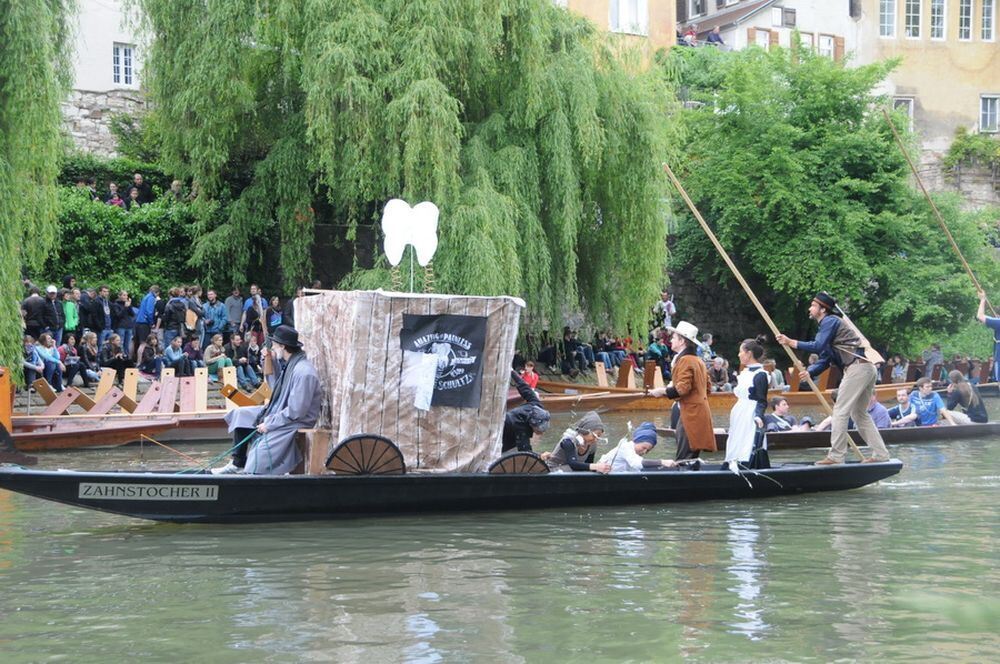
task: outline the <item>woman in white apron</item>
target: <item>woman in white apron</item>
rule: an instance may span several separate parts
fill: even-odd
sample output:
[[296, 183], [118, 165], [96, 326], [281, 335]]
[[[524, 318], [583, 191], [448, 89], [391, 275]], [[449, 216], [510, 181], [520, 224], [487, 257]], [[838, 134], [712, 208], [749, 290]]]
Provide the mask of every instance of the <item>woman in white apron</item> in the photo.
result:
[[[739, 465], [748, 466], [755, 449], [755, 442], [759, 436], [763, 437], [763, 417], [766, 410], [769, 377], [760, 364], [764, 354], [763, 337], [748, 339], [740, 343], [739, 360], [743, 370], [739, 373], [736, 386], [734, 390], [737, 400], [730, 413], [729, 433], [726, 444], [726, 466], [735, 471]], [[761, 440], [760, 449], [766, 449], [766, 443]]]

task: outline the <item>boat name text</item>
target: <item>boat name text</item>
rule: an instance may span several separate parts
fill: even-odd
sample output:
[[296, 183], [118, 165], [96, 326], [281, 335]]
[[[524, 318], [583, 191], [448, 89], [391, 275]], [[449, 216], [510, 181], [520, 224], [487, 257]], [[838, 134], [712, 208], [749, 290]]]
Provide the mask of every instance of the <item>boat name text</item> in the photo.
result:
[[191, 500], [214, 501], [218, 500], [218, 485], [169, 485], [135, 484], [87, 483], [80, 482], [79, 487], [79, 498], [84, 498], [110, 500], [121, 500], [125, 499], [136, 500], [171, 501]]

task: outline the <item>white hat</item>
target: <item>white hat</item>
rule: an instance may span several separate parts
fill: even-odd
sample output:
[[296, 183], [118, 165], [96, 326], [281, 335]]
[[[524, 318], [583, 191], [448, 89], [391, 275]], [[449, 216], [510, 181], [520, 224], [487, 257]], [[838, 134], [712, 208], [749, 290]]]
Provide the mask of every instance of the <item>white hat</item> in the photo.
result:
[[682, 321], [675, 326], [666, 328], [669, 333], [675, 333], [691, 341], [696, 344], [699, 344], [698, 339], [698, 328], [687, 321]]
[[58, 288], [54, 285], [49, 284], [46, 288], [46, 292], [49, 293], [56, 293]]

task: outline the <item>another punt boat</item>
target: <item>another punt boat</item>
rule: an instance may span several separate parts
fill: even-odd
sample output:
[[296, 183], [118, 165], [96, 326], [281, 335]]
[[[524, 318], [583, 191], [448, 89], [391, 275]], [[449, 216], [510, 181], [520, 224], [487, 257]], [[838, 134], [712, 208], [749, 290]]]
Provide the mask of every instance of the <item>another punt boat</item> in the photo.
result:
[[[77, 420], [73, 422], [42, 422], [32, 426], [15, 428], [12, 438], [17, 450], [24, 452], [34, 452], [99, 447], [113, 447], [139, 441], [144, 435], [158, 440], [167, 438], [166, 434], [178, 426], [178, 419], [170, 417], [144, 417], [141, 421], [104, 419], [95, 423], [84, 422]], [[52, 418], [61, 420], [65, 418]]]
[[[995, 421], [981, 424], [906, 427], [879, 429], [885, 444], [913, 444], [930, 443], [961, 439], [979, 438], [1000, 435], [1000, 422]], [[767, 434], [768, 449], [800, 449], [830, 447], [830, 431], [787, 431], [785, 432], [772, 432]], [[717, 445], [720, 450], [724, 450], [728, 434], [724, 431], [717, 431], [715, 435]], [[859, 445], [866, 445], [857, 430], [850, 430], [851, 437]], [[673, 429], [658, 429], [658, 433], [673, 436], [675, 433]]]
[[219, 523], [308, 521], [383, 515], [646, 504], [720, 499], [735, 500], [859, 488], [898, 474], [903, 466], [899, 460], [885, 462], [821, 467], [802, 463], [788, 463], [766, 470], [740, 473], [707, 469], [601, 475], [596, 473], [484, 473], [364, 475], [300, 475], [266, 476], [116, 472], [35, 471], [14, 467], [0, 468], [0, 488], [62, 503], [154, 521]]
[[[641, 389], [631, 388], [605, 387], [589, 384], [555, 381], [539, 380], [538, 389], [553, 394], [576, 394], [581, 395], [597, 393], [642, 395], [640, 398], [608, 406], [611, 410], [633, 411], [642, 410], [667, 410], [673, 402], [665, 398], [650, 397]], [[790, 405], [820, 407], [820, 403], [814, 392], [786, 391], [770, 391], [769, 397], [779, 396], [786, 399]], [[709, 404], [713, 411], [726, 411], [732, 408], [737, 400], [732, 392], [715, 392], [708, 396]], [[899, 385], [888, 384], [876, 386], [876, 393], [880, 401], [893, 401]], [[824, 396], [832, 403], [832, 390], [824, 390]]]

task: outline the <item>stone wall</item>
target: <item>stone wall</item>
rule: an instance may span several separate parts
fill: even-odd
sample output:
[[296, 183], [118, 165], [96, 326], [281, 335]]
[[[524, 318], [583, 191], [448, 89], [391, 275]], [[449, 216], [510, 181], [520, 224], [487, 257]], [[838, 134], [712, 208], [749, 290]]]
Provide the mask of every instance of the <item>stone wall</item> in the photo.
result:
[[928, 190], [932, 192], [950, 192], [959, 194], [963, 200], [963, 207], [967, 210], [979, 210], [990, 205], [1000, 205], [1000, 173], [996, 173], [990, 166], [962, 164], [952, 172], [948, 172], [942, 165], [947, 150], [925, 149], [921, 151], [919, 169], [921, 179]]
[[62, 106], [65, 130], [80, 151], [108, 157], [117, 156], [116, 139], [109, 129], [112, 116], [121, 113], [133, 114], [145, 109], [145, 101], [141, 92], [133, 89], [117, 89], [104, 92], [73, 90]]

